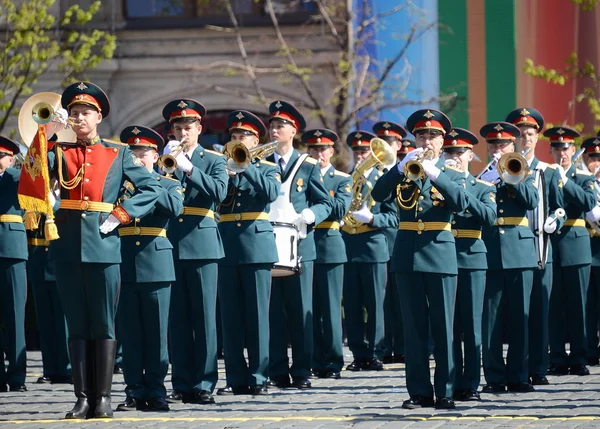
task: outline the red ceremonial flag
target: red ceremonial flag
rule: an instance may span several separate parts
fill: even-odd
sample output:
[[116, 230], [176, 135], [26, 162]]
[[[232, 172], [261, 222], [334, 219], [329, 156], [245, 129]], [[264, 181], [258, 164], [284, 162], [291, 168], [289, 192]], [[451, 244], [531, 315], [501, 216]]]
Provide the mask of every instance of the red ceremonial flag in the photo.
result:
[[18, 197], [19, 203], [22, 209], [32, 214], [45, 214], [47, 219], [45, 235], [47, 240], [59, 239], [53, 219], [53, 208], [49, 198], [50, 188], [50, 184], [48, 162], [48, 143], [45, 126], [38, 124], [38, 131], [33, 140], [28, 150], [23, 163], [18, 190]]

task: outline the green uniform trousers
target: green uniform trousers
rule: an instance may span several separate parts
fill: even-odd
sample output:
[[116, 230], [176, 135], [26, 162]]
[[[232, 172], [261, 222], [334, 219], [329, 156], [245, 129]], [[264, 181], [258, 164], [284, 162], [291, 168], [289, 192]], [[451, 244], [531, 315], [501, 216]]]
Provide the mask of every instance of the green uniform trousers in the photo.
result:
[[[0, 331], [0, 386], [25, 384], [26, 375], [25, 315], [25, 310], [27, 291], [26, 268], [26, 261], [20, 259], [0, 258], [0, 323], [4, 326]], [[4, 356], [8, 362], [8, 366], [5, 370], [4, 361]]]
[[553, 263], [547, 263], [543, 270], [535, 269], [533, 277], [533, 285], [531, 295], [529, 315], [529, 376], [535, 375], [545, 376], [548, 369], [549, 308], [550, 296], [552, 285], [552, 279]]
[[217, 275], [218, 269], [217, 260], [179, 260], [175, 262], [176, 281], [172, 286], [169, 319], [169, 330], [171, 350], [172, 376], [173, 389], [186, 394], [194, 394], [202, 390], [212, 392], [218, 379], [217, 363], [216, 315]]
[[389, 271], [389, 267], [390, 263], [388, 261], [388, 274], [384, 302], [384, 356], [393, 356], [397, 358], [401, 355], [404, 355], [404, 334], [401, 308], [399, 300], [399, 294], [395, 275]]
[[126, 395], [141, 400], [147, 400], [157, 397], [166, 397], [164, 382], [168, 369], [167, 333], [170, 298], [171, 291], [169, 282], [154, 282], [152, 283], [123, 283], [121, 291], [117, 319], [119, 323], [119, 335], [122, 341], [122, 361]]
[[344, 270], [344, 263], [335, 264], [317, 263], [314, 266], [313, 293], [313, 304], [314, 346], [312, 367], [314, 371], [328, 371], [341, 372], [344, 363], [343, 352], [341, 304]]
[[[584, 265], [563, 267], [553, 264], [553, 281], [550, 299], [550, 312], [553, 316], [549, 321], [550, 335], [550, 364], [571, 366], [580, 364], [587, 365], [587, 346], [585, 314], [586, 298], [590, 275], [590, 265]], [[567, 356], [565, 346], [568, 341], [570, 345], [570, 352]]]
[[[384, 324], [383, 317], [383, 305], [387, 272], [387, 262], [373, 263], [347, 262], [345, 266], [343, 293], [348, 345], [355, 359], [364, 359], [381, 358], [383, 353]], [[363, 306], [367, 313], [367, 323], [364, 322]]]
[[[309, 376], [312, 364], [313, 342], [312, 288], [314, 261], [302, 262], [303, 271], [300, 275], [278, 278], [273, 278], [269, 313], [270, 317], [270, 363], [269, 374], [272, 378], [289, 373], [293, 377], [300, 377], [305, 378]], [[292, 349], [292, 366], [288, 369], [289, 361], [287, 350], [288, 338], [291, 343]]]
[[[487, 383], [502, 385], [528, 382], [528, 339], [529, 327], [528, 323], [531, 293], [533, 280], [533, 269], [505, 269], [503, 270], [488, 270], [487, 274], [484, 300], [482, 332], [483, 344], [483, 359], [484, 375]], [[503, 354], [503, 328], [506, 320], [508, 351], [505, 365]]]
[[68, 351], [67, 330], [65, 316], [55, 281], [44, 281], [31, 284], [31, 289], [34, 300], [38, 330], [39, 334], [43, 365], [43, 375], [49, 377], [63, 377], [71, 375], [71, 369]]
[[598, 329], [600, 321], [599, 319], [600, 311], [600, 267], [596, 267], [592, 266], [587, 296], [586, 307], [586, 322], [587, 344], [587, 358], [598, 358], [600, 355]]
[[93, 263], [86, 263], [71, 261], [56, 261], [56, 281], [61, 301], [67, 322], [69, 340], [78, 340], [115, 339], [115, 322], [120, 284], [120, 264]]
[[[418, 395], [432, 398], [435, 390], [435, 396], [440, 398], [453, 396], [455, 372], [452, 343], [453, 333], [454, 308], [457, 285], [457, 275], [420, 272], [398, 272], [396, 276], [402, 309], [404, 329], [406, 362], [406, 381], [408, 393], [411, 397]], [[430, 377], [428, 344], [430, 331], [434, 342], [436, 366], [434, 376], [434, 385], [431, 384]]]
[[[227, 385], [236, 387], [265, 385], [269, 366], [269, 301], [271, 286], [271, 262], [262, 264], [248, 264], [233, 266], [219, 266], [219, 275], [218, 292], [221, 297], [220, 303], [226, 376]], [[244, 356], [245, 346], [248, 351], [248, 364]]]
[[[477, 390], [480, 384], [481, 364], [481, 348], [482, 340], [481, 329], [486, 276], [486, 270], [472, 269], [458, 269], [458, 276], [454, 323], [454, 357], [456, 370], [455, 387], [458, 390], [472, 389]], [[460, 344], [464, 343], [464, 351]]]

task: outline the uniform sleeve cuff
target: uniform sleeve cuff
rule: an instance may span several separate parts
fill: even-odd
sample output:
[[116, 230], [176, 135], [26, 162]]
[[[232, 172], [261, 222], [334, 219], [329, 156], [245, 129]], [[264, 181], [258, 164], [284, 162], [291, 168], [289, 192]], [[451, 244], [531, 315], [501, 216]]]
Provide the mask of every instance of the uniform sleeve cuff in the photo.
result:
[[122, 225], [123, 225], [127, 224], [131, 222], [131, 218], [125, 209], [121, 206], [116, 206], [111, 213], [113, 215], [119, 220]]

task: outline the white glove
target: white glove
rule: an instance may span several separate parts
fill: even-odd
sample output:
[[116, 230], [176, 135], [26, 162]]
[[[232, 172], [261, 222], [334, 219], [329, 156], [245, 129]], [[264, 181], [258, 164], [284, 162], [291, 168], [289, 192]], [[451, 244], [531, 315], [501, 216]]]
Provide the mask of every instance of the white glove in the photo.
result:
[[402, 174], [404, 174], [404, 167], [408, 161], [409, 161], [414, 158], [418, 155], [422, 153], [424, 150], [423, 148], [419, 148], [410, 152], [406, 155], [404, 159], [397, 164], [398, 171]]
[[499, 179], [499, 174], [496, 168], [492, 168], [494, 169], [485, 172], [481, 177], [481, 179], [488, 182], [493, 183]]
[[306, 208], [304, 209], [303, 209], [300, 216], [301, 216], [302, 221], [309, 225], [314, 223], [316, 218], [314, 213], [311, 209], [307, 208]]
[[566, 185], [566, 184], [568, 180], [568, 176], [567, 176], [566, 172], [562, 166], [558, 165], [558, 170], [560, 174], [563, 184], [563, 186]]
[[555, 232], [557, 227], [556, 217], [554, 216], [549, 216], [546, 220], [543, 227], [544, 231], [548, 234], [551, 234]]
[[600, 206], [597, 205], [590, 211], [586, 213], [586, 219], [592, 223], [597, 222], [600, 218]]
[[302, 239], [306, 238], [307, 234], [307, 223], [304, 219], [302, 215], [298, 215], [294, 220], [293, 222], [297, 227], [299, 231], [299, 238]]
[[48, 199], [50, 203], [50, 206], [54, 206], [56, 202], [56, 199], [53, 192], [52, 191], [48, 193]]
[[424, 160], [421, 162], [423, 169], [431, 181], [435, 182], [439, 176], [441, 172], [441, 170], [437, 167], [436, 166], [433, 160]]
[[191, 161], [187, 158], [183, 152], [181, 152], [176, 156], [177, 166], [178, 170], [188, 173], [193, 169], [193, 165]]
[[170, 140], [165, 147], [163, 151], [163, 155], [169, 154], [175, 147], [179, 146], [180, 142], [176, 140]]
[[100, 232], [104, 234], [107, 234], [114, 230], [116, 227], [120, 225], [120, 221], [112, 214], [109, 215], [109, 216], [103, 223], [100, 227]]
[[361, 207], [361, 209], [357, 211], [351, 212], [351, 213], [355, 219], [359, 222], [367, 224], [371, 222], [372, 221], [374, 216], [373, 215], [370, 210], [367, 206], [365, 201]]
[[67, 110], [61, 107], [55, 111], [55, 119], [62, 123], [62, 124], [66, 126], [67, 124], [68, 114]]

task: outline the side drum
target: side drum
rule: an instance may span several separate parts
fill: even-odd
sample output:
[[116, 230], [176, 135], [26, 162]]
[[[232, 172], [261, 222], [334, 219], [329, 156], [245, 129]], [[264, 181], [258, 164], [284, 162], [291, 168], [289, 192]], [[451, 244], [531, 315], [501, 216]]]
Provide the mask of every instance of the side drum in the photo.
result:
[[280, 222], [272, 222], [277, 250], [278, 256], [278, 262], [274, 264], [271, 272], [273, 277], [283, 277], [295, 275], [300, 272], [300, 259], [298, 255], [299, 231], [295, 224]]

